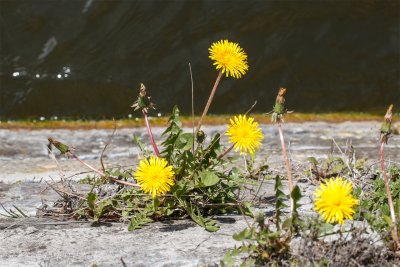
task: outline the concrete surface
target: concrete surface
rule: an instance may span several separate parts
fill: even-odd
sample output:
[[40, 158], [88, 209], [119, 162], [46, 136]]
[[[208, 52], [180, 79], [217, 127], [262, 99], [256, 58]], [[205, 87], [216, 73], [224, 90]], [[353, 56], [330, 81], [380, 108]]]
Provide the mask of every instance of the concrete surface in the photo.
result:
[[[43, 202], [50, 204], [58, 198], [57, 194], [49, 188], [45, 182], [59, 181], [61, 175], [72, 180], [77, 180], [88, 175], [87, 169], [73, 160], [57, 156], [57, 162], [47, 156], [47, 137], [51, 136], [77, 148], [77, 155], [99, 168], [99, 156], [111, 133], [107, 130], [0, 130], [0, 202], [7, 210], [16, 206], [28, 214], [29, 218], [10, 219], [0, 216], [0, 266], [91, 266], [95, 264], [102, 266], [128, 266], [211, 266], [218, 264], [226, 250], [237, 244], [231, 237], [233, 233], [241, 231], [246, 225], [242, 216], [218, 216], [221, 230], [215, 233], [210, 233], [188, 220], [158, 222], [133, 232], [128, 232], [126, 224], [113, 223], [94, 227], [88, 222], [59, 222], [46, 218], [35, 218], [36, 210]], [[336, 124], [320, 122], [288, 124], [284, 126], [285, 136], [289, 146], [292, 163], [304, 163], [307, 157], [325, 157], [333, 150], [336, 154], [340, 150], [333, 144], [332, 138], [344, 152], [347, 144], [351, 143], [356, 151], [357, 158], [366, 157], [373, 162], [379, 159], [378, 154], [379, 122], [348, 122]], [[124, 166], [133, 167], [138, 163], [139, 150], [132, 141], [133, 133], [140, 135], [145, 142], [148, 134], [144, 128], [118, 130], [104, 158], [107, 166]], [[265, 136], [264, 145], [257, 158], [258, 162], [266, 161], [275, 171], [284, 171], [277, 130], [273, 125], [261, 125]], [[400, 162], [400, 136], [393, 136], [386, 148], [386, 158], [393, 162]], [[305, 185], [301, 187], [305, 196], [301, 209], [302, 213], [312, 213], [312, 186]], [[273, 181], [266, 181], [262, 187], [261, 194], [266, 200], [273, 195]], [[206, 126], [205, 130], [208, 138], [217, 132], [223, 132], [226, 126]], [[268, 214], [273, 208], [267, 203], [260, 209]], [[164, 128], [153, 128], [157, 141]], [[84, 186], [75, 184], [79, 190], [85, 190]], [[222, 143], [226, 144], [228, 138], [222, 137]], [[4, 212], [0, 206], [0, 214]]]

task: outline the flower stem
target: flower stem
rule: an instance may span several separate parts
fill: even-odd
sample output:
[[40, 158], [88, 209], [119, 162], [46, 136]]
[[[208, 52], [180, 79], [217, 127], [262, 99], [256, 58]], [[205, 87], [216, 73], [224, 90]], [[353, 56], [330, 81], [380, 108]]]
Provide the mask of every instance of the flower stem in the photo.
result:
[[291, 195], [293, 188], [292, 177], [290, 165], [289, 160], [287, 153], [285, 142], [283, 134], [282, 127], [281, 123], [278, 123], [278, 129], [281, 143], [282, 151], [285, 161], [285, 163], [288, 175], [288, 181], [289, 193], [291, 200], [291, 210], [293, 210], [293, 201], [291, 197]]
[[148, 133], [149, 134], [151, 143], [153, 147], [154, 151], [158, 158], [159, 156], [160, 158], [160, 154], [156, 144], [154, 140], [154, 139], [150, 126], [148, 119], [147, 113], [146, 111], [142, 109], [142, 112], [144, 116], [147, 129]]
[[397, 229], [397, 224], [392, 197], [390, 188], [389, 184], [389, 180], [386, 173], [384, 163], [384, 146], [385, 142], [381, 141], [380, 152], [380, 157], [382, 173], [383, 174], [386, 191], [388, 199], [388, 202], [391, 216], [392, 224], [392, 236], [395, 243], [398, 249], [400, 248], [400, 244]]
[[157, 197], [157, 196], [153, 198], [153, 211], [156, 212], [159, 206], [160, 202], [158, 198]]
[[82, 160], [77, 156], [75, 154], [71, 153], [73, 158], [80, 162], [80, 163], [84, 165], [93, 171], [102, 176], [106, 177], [110, 180], [117, 183], [129, 186], [137, 187], [141, 187], [137, 184], [135, 184], [128, 182], [120, 180], [118, 178], [111, 176], [107, 175], [103, 172], [99, 170], [98, 170], [92, 166]]
[[218, 156], [218, 159], [221, 159], [227, 154], [234, 148], [234, 145], [232, 145], [227, 149], [226, 149], [223, 153]]
[[202, 123], [203, 120], [207, 113], [212, 101], [217, 88], [219, 84], [220, 80], [222, 76], [222, 71], [220, 71], [218, 75], [214, 85], [210, 94], [209, 98], [205, 107], [202, 115], [200, 119], [196, 128], [196, 133], [200, 130]]

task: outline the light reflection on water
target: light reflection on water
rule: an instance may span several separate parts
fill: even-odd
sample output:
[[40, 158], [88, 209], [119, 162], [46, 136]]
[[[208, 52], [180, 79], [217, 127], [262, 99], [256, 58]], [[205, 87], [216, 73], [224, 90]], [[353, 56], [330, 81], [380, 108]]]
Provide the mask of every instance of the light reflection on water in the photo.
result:
[[297, 111], [321, 112], [330, 111], [383, 111], [389, 102], [398, 103], [400, 98], [400, 26], [400, 1], [309, 1], [216, 1], [212, 0], [194, 1], [42, 1], [31, 1], [0, 1], [0, 119], [33, 117], [70, 116], [77, 118], [100, 118], [125, 117], [132, 112], [130, 106], [137, 93], [140, 82], [144, 82], [158, 106], [157, 112], [168, 113], [174, 104], [178, 104], [183, 113], [190, 113], [190, 81], [188, 63], [192, 65], [194, 77], [196, 112], [200, 113], [216, 76], [208, 55], [208, 48], [213, 41], [226, 38], [239, 43], [248, 52], [250, 69], [243, 79], [223, 79], [210, 111], [212, 113], [242, 113], [257, 100], [258, 104], [253, 111], [266, 112], [272, 107], [277, 88], [283, 86], [288, 88], [287, 105]]

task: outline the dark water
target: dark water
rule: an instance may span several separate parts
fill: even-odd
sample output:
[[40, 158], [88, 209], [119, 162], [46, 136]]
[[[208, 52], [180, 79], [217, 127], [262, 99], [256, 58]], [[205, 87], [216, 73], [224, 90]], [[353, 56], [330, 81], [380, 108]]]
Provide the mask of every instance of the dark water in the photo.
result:
[[188, 63], [192, 65], [195, 89], [196, 112], [201, 112], [217, 74], [208, 57], [208, 48], [212, 42], [225, 38], [239, 43], [248, 53], [250, 69], [243, 79], [223, 78], [210, 113], [243, 112], [258, 99], [255, 111], [264, 112], [271, 110], [278, 87], [283, 86], [288, 88], [287, 104], [296, 111], [381, 111], [390, 103], [400, 106], [400, 1], [211, 1], [167, 1], [29, 0], [22, 1], [0, 0], [0, 119], [42, 116], [66, 116], [90, 118], [123, 117], [133, 112], [129, 107], [136, 96], [140, 81], [144, 82], [158, 106], [158, 112], [167, 113], [175, 103], [187, 114], [190, 110], [190, 79]]

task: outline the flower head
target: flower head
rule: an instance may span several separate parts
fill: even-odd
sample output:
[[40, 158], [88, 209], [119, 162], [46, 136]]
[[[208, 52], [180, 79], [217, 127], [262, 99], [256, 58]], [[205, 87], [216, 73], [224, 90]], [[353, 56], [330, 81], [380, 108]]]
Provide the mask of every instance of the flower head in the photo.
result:
[[231, 76], [235, 78], [239, 78], [247, 72], [248, 68], [247, 59], [247, 55], [241, 47], [236, 43], [230, 42], [227, 40], [221, 40], [213, 43], [209, 49], [210, 54], [209, 58], [214, 61], [213, 65], [215, 65], [217, 70], [221, 70], [222, 72], [226, 74], [226, 77]]
[[137, 169], [134, 174], [135, 178], [143, 191], [143, 192], [151, 194], [153, 198], [157, 195], [164, 194], [168, 192], [170, 188], [174, 183], [173, 176], [174, 178], [174, 172], [171, 165], [167, 167], [168, 163], [165, 159], [151, 156], [150, 159], [141, 160]]
[[332, 223], [336, 221], [340, 224], [344, 224], [344, 219], [352, 219], [352, 217], [355, 212], [353, 206], [357, 205], [359, 201], [352, 197], [352, 184], [351, 182], [338, 177], [339, 178], [331, 179], [324, 184], [322, 183], [318, 189], [314, 192], [315, 200], [314, 205], [317, 212], [321, 214], [322, 218], [328, 223]]
[[250, 117], [248, 118], [245, 116], [240, 115], [233, 118], [235, 119], [230, 119], [230, 125], [228, 125], [228, 129], [226, 135], [229, 136], [229, 142], [234, 144], [235, 151], [240, 151], [240, 154], [246, 155], [247, 153], [254, 154], [256, 150], [260, 148], [262, 139], [265, 137], [259, 127], [257, 122], [254, 122], [254, 118]]

